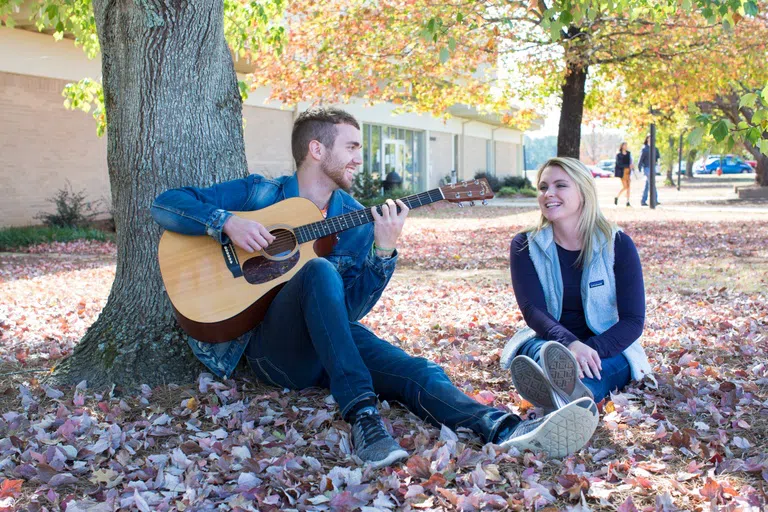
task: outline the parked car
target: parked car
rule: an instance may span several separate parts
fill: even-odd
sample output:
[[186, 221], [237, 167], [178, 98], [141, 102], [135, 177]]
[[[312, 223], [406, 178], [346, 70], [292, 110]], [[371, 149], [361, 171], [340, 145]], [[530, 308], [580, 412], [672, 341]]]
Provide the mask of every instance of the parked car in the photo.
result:
[[607, 159], [605, 160], [598, 161], [600, 162], [595, 166], [604, 171], [608, 171], [613, 172], [615, 168], [615, 160]]
[[694, 167], [694, 172], [698, 174], [708, 174], [717, 173], [718, 169], [722, 169], [722, 174], [728, 174], [749, 173], [754, 172], [752, 167], [739, 157], [732, 155], [710, 155], [706, 160], [697, 162]]
[[757, 161], [755, 160], [746, 160], [746, 163], [750, 165], [752, 168], [756, 170], [757, 165]]
[[602, 169], [599, 165], [586, 165], [592, 174], [593, 178], [609, 178], [614, 176], [614, 172], [613, 167], [609, 170]]

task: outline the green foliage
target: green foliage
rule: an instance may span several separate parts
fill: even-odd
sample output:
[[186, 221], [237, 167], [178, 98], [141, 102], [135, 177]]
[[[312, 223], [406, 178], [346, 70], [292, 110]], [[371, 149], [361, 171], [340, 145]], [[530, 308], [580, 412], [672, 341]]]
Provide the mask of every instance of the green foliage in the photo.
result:
[[355, 173], [352, 191], [352, 195], [359, 201], [378, 197], [381, 191], [381, 185], [380, 180], [375, 177], [372, 173], [368, 171]]
[[496, 195], [499, 197], [512, 197], [516, 196], [535, 197], [537, 196], [537, 191], [532, 188], [521, 188], [505, 186], [500, 189]]
[[370, 207], [384, 203], [388, 199], [398, 199], [413, 194], [413, 192], [405, 188], [397, 188], [369, 198], [356, 198], [363, 206]]
[[535, 190], [532, 184], [528, 178], [520, 176], [505, 176], [502, 181], [502, 187], [506, 187], [520, 189], [530, 189]]
[[80, 110], [87, 113], [92, 111], [92, 115], [96, 123], [96, 128], [97, 136], [102, 137], [106, 130], [106, 123], [107, 123], [102, 84], [89, 78], [84, 78], [78, 82], [67, 84], [62, 92], [62, 96], [64, 96], [64, 107], [71, 110]]
[[13, 251], [22, 248], [43, 243], [58, 242], [65, 242], [79, 240], [114, 241], [114, 234], [94, 228], [82, 228], [47, 226], [28, 226], [26, 227], [18, 227], [0, 228], [0, 251]]
[[[761, 89], [744, 90], [737, 84], [731, 84], [731, 92], [741, 90], [741, 95], [738, 100], [738, 104], [728, 105], [728, 95], [723, 95], [716, 101], [708, 104], [708, 112], [701, 112], [696, 108], [692, 109], [693, 120], [698, 126], [688, 135], [688, 142], [693, 145], [699, 144], [704, 136], [708, 134], [718, 143], [722, 144], [729, 153], [739, 143], [748, 143], [757, 148], [764, 154], [768, 156], [768, 138], [764, 135], [768, 133], [768, 83]], [[736, 124], [724, 115], [726, 109], [730, 112], [738, 112], [739, 120]]]
[[86, 201], [86, 195], [84, 191], [74, 192], [70, 183], [67, 180], [65, 188], [58, 190], [55, 196], [51, 197], [47, 201], [54, 204], [56, 209], [54, 213], [41, 212], [35, 217], [43, 222], [44, 225], [51, 227], [59, 227], [82, 228], [90, 224], [91, 220], [102, 212], [94, 210], [99, 203]]
[[[98, 56], [100, 49], [93, 8], [91, 0], [0, 0], [0, 24], [13, 28], [15, 24], [12, 15], [18, 12], [23, 4], [33, 6], [30, 17], [39, 31], [52, 30], [54, 39], [61, 40], [65, 34], [73, 34], [76, 45], [81, 47], [90, 60]], [[265, 0], [246, 2], [238, 0], [224, 0], [224, 29], [225, 37], [236, 58], [243, 58], [262, 45], [267, 45], [279, 54], [282, 50], [285, 31], [281, 23], [286, 5], [284, 0]], [[101, 83], [88, 77], [79, 82], [67, 85], [63, 93], [66, 108], [91, 112], [97, 123], [97, 135], [102, 136], [105, 132], [107, 122]], [[243, 102], [248, 96], [249, 84], [239, 80], [238, 86]], [[150, 28], [162, 26], [162, 20], [155, 12]]]
[[485, 171], [477, 171], [474, 176], [475, 179], [486, 178], [493, 192], [497, 192], [501, 189], [502, 185], [500, 181], [496, 176], [492, 176], [488, 175]]

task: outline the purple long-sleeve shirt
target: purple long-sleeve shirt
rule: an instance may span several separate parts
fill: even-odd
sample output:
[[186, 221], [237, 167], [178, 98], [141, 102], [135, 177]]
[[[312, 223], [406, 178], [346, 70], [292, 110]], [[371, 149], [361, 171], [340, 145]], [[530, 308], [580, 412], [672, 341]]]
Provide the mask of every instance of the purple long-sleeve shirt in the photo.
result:
[[645, 317], [645, 296], [641, 263], [634, 243], [627, 234], [619, 231], [614, 242], [615, 255], [614, 272], [615, 276], [619, 322], [598, 336], [587, 326], [581, 295], [582, 269], [574, 266], [580, 251], [570, 251], [557, 246], [563, 284], [563, 306], [560, 322], [548, 313], [544, 293], [530, 256], [525, 233], [516, 234], [511, 244], [510, 263], [513, 288], [519, 306], [527, 324], [540, 337], [547, 340], [555, 340], [567, 345], [576, 340], [580, 340], [597, 351], [601, 359], [613, 357], [622, 352], [642, 334]]

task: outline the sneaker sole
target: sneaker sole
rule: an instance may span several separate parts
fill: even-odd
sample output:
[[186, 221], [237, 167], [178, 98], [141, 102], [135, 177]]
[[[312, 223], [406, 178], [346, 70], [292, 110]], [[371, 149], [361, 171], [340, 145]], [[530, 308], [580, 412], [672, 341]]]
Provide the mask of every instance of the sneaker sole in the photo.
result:
[[513, 447], [520, 451], [529, 450], [535, 452], [546, 452], [550, 458], [562, 458], [572, 454], [579, 450], [588, 442], [598, 425], [599, 415], [596, 404], [590, 399], [582, 398], [550, 414], [539, 427], [533, 431], [519, 437], [514, 438], [501, 444], [502, 448]]
[[583, 384], [579, 378], [579, 373], [576, 359], [568, 348], [557, 342], [548, 342], [541, 349], [541, 357], [543, 373], [548, 379], [556, 391], [563, 395], [567, 400], [572, 402], [581, 398], [587, 398], [594, 399], [592, 392]]
[[404, 450], [395, 450], [389, 454], [386, 458], [376, 461], [372, 461], [366, 462], [366, 466], [367, 465], [375, 469], [383, 467], [388, 466], [400, 460], [408, 458], [409, 456], [408, 452]]
[[552, 387], [546, 376], [540, 366], [527, 356], [518, 356], [514, 358], [511, 367], [511, 372], [513, 384], [516, 390], [521, 397], [535, 406], [541, 408], [546, 412], [552, 411], [557, 409], [552, 396]]

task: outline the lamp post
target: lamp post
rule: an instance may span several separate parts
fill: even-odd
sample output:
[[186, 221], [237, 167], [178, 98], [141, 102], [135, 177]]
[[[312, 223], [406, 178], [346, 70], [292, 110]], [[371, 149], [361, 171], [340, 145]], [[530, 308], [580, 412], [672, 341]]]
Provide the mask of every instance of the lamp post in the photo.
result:
[[657, 204], [656, 197], [656, 186], [655, 175], [656, 161], [655, 163], [656, 148], [655, 144], [656, 140], [656, 130], [655, 123], [651, 123], [650, 128], [649, 169], [650, 169], [649, 176], [649, 195], [650, 193], [649, 204], [651, 209], [655, 209]]
[[679, 154], [677, 176], [677, 190], [680, 191], [681, 183], [681, 177], [682, 171], [681, 167], [682, 165], [683, 143], [683, 136], [686, 130], [682, 130], [684, 131], [680, 134], [679, 141]]

